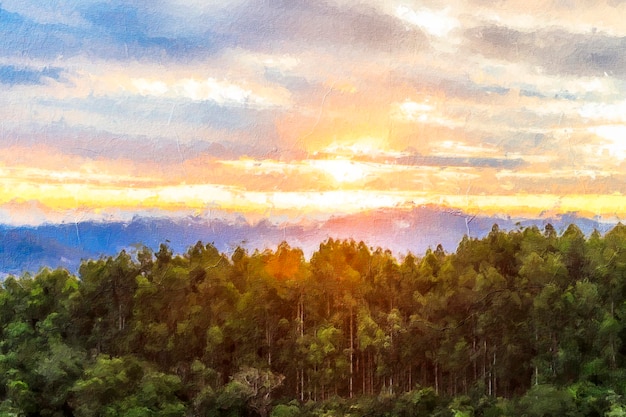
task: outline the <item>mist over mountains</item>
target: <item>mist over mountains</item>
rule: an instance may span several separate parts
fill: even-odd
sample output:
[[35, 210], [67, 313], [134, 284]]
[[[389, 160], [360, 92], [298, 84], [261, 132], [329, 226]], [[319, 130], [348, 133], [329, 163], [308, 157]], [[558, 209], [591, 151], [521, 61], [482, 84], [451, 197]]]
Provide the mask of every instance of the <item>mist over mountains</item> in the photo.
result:
[[237, 220], [215, 218], [189, 217], [179, 219], [138, 217], [129, 222], [86, 222], [14, 227], [16, 226], [0, 225], [0, 275], [35, 272], [45, 266], [53, 268], [62, 267], [76, 273], [82, 260], [114, 255], [123, 250], [132, 252], [142, 245], [156, 250], [161, 243], [166, 243], [176, 253], [182, 253], [198, 241], [211, 243], [224, 253], [230, 253], [238, 246], [253, 250], [274, 249], [281, 241], [287, 241], [291, 246], [302, 248], [308, 258], [327, 238], [363, 240], [368, 246], [389, 249], [400, 256], [409, 252], [418, 255], [441, 244], [447, 252], [453, 252], [464, 235], [480, 238], [488, 234], [494, 224], [505, 230], [535, 225], [542, 228], [550, 222], [560, 234], [569, 224], [574, 223], [587, 235], [596, 229], [603, 233], [611, 229], [617, 222], [580, 217], [575, 214], [551, 215], [535, 219], [522, 219], [467, 215], [461, 211], [433, 206], [422, 206], [411, 209], [384, 209], [363, 213], [334, 217], [318, 222], [310, 221], [276, 224], [266, 220], [251, 224], [241, 218]]

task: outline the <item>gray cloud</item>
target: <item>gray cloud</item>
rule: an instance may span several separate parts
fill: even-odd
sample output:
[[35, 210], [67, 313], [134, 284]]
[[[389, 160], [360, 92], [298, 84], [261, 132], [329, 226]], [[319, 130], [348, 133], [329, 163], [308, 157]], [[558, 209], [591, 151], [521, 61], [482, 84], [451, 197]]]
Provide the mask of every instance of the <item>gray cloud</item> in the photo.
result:
[[505, 59], [512, 62], [528, 62], [534, 65], [540, 65], [547, 73], [583, 76], [602, 76], [606, 74], [622, 78], [626, 77], [626, 38], [605, 36], [599, 33], [581, 34], [573, 34], [560, 29], [548, 28], [528, 33], [519, 31], [502, 26], [485, 26], [466, 30], [467, 45], [472, 52], [492, 58]]
[[146, 162], [159, 161], [164, 164], [176, 163], [204, 155], [210, 157], [225, 159], [237, 159], [243, 156], [257, 158], [272, 157], [279, 147], [276, 140], [277, 135], [273, 125], [261, 126], [252, 131], [247, 129], [214, 131], [209, 138], [200, 134], [182, 141], [171, 135], [156, 135], [122, 134], [87, 126], [72, 126], [62, 121], [45, 125], [33, 124], [23, 125], [12, 131], [4, 129], [0, 147], [9, 146], [36, 147], [43, 143], [68, 155], [75, 155], [88, 158], [125, 159]]
[[79, 17], [82, 24], [73, 26], [64, 24], [44, 23], [51, 16], [38, 16], [35, 12], [24, 15], [0, 9], [0, 39], [1, 55], [51, 59], [81, 55], [123, 61], [135, 59], [158, 62], [189, 62], [212, 56], [226, 48], [245, 47], [254, 50], [285, 51], [286, 45], [296, 48], [332, 47], [335, 52], [350, 51], [355, 49], [390, 52], [423, 50], [429, 46], [425, 35], [415, 28], [410, 30], [397, 19], [362, 6], [348, 7], [324, 3], [295, 1], [275, 1], [264, 4], [238, 1], [229, 9], [217, 8], [213, 15], [205, 5], [202, 18], [189, 18], [192, 9], [175, 16], [171, 7], [155, 8], [154, 4], [137, 1], [88, 2], [75, 6], [71, 13]]
[[405, 165], [430, 166], [451, 167], [467, 167], [490, 168], [504, 168], [511, 169], [523, 166], [525, 163], [521, 158], [510, 158], [512, 159], [502, 158], [474, 157], [460, 157], [426, 156], [418, 154], [398, 158], [397, 163]]
[[344, 47], [387, 51], [414, 50], [424, 49], [427, 45], [427, 40], [422, 32], [408, 29], [398, 20], [390, 16], [377, 13], [374, 9], [365, 9], [361, 7], [350, 8], [335, 6], [330, 3], [322, 3], [298, 0], [274, 1], [260, 7], [251, 2], [240, 7], [228, 22], [218, 23], [214, 29], [223, 34], [237, 39], [242, 45], [268, 50], [276, 49], [284, 42], [304, 43], [309, 49], [313, 46], [333, 46], [339, 54]]

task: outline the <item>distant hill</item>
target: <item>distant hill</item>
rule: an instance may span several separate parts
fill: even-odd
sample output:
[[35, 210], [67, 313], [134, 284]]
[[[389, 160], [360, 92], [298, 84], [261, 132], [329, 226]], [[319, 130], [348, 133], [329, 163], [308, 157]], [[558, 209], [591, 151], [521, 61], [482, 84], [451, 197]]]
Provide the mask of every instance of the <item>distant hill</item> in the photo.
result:
[[446, 251], [454, 251], [462, 237], [468, 233], [472, 237], [484, 237], [496, 223], [501, 229], [510, 230], [520, 226], [536, 225], [542, 229], [549, 222], [561, 233], [570, 223], [577, 224], [586, 235], [597, 229], [604, 234], [614, 223], [579, 217], [574, 214], [548, 216], [538, 219], [517, 219], [483, 216], [472, 217], [460, 211], [434, 206], [423, 206], [410, 209], [385, 209], [350, 215], [333, 217], [323, 221], [302, 221], [295, 223], [275, 224], [265, 220], [252, 225], [244, 220], [211, 219], [200, 217], [190, 217], [182, 219], [156, 218], [136, 218], [129, 222], [86, 222], [67, 224], [50, 224], [34, 227], [0, 225], [0, 274], [20, 274], [26, 271], [35, 272], [44, 266], [63, 267], [75, 272], [83, 259], [90, 259], [117, 254], [123, 249], [131, 251], [142, 244], [156, 250], [160, 243], [166, 243], [177, 253], [181, 253], [198, 241], [212, 243], [221, 251], [228, 253], [239, 245], [250, 250], [273, 248], [284, 240], [292, 246], [302, 248], [308, 256], [327, 238], [352, 239], [366, 242], [369, 246], [387, 248], [398, 254], [414, 253], [419, 255], [441, 243]]

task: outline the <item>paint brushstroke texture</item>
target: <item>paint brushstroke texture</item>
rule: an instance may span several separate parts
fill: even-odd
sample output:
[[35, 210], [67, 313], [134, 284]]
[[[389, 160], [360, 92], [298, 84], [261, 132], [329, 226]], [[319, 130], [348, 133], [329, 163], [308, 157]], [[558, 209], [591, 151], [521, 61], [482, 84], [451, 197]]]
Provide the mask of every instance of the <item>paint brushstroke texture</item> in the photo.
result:
[[398, 216], [417, 206], [436, 204], [473, 215], [528, 217], [572, 213], [613, 222], [625, 216], [626, 148], [626, 30], [620, 17], [626, 15], [626, 3], [611, 1], [544, 2], [512, 0], [493, 4], [479, 0], [433, 1], [276, 1], [270, 2], [165, 0], [158, 5], [143, 1], [64, 1], [4, 0], [0, 6], [0, 221], [10, 226], [129, 221], [137, 216], [182, 218], [188, 215], [209, 218], [214, 211], [244, 218], [250, 225], [264, 219], [275, 225], [358, 215], [374, 210], [398, 209]]

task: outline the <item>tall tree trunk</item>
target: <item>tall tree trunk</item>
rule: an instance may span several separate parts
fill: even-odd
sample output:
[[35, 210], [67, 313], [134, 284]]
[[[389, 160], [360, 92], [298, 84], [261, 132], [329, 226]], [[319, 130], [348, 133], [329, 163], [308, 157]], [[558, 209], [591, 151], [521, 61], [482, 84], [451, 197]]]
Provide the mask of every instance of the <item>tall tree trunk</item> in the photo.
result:
[[301, 292], [299, 302], [299, 329], [300, 337], [304, 337], [304, 304], [303, 295]]
[[271, 369], [272, 362], [271, 347], [272, 347], [271, 342], [272, 342], [271, 337], [271, 333], [270, 329], [269, 318], [266, 324], [266, 341], [268, 349], [267, 358], [268, 365]]
[[354, 364], [354, 345], [353, 322], [353, 309], [350, 305], [350, 317], [349, 321], [350, 331], [350, 365], [349, 388], [349, 397], [353, 399], [353, 386]]
[[369, 355], [369, 370], [370, 390], [370, 395], [374, 395], [374, 360], [372, 357], [372, 352], [370, 352]]
[[[534, 370], [534, 374], [535, 378], [534, 384], [536, 387], [539, 383], [539, 373], [538, 366], [535, 362]], [[538, 341], [538, 332], [536, 328], [535, 329], [534, 335], [535, 337], [535, 345], [537, 345]]]
[[412, 366], [409, 366], [408, 373], [408, 391], [412, 390], [413, 385], [412, 382]]
[[477, 348], [477, 346], [476, 337], [474, 337], [472, 342], [472, 346], [473, 360], [472, 359], [473, 365], [473, 382], [475, 383], [478, 379], [477, 354], [476, 356]]
[[[484, 350], [483, 355], [483, 383], [488, 386], [487, 381], [487, 341], [485, 338], [483, 345]], [[489, 389], [489, 393], [490, 395], [490, 391]]]
[[366, 379], [367, 381], [366, 375], [367, 367], [365, 353], [361, 351], [361, 358], [362, 364], [361, 364], [362, 384], [362, 395], [366, 395], [367, 391], [366, 390]]
[[439, 362], [435, 361], [434, 373], [435, 379], [435, 392], [438, 396], [439, 392], [439, 385], [438, 372], [439, 374], [438, 367], [438, 363]]
[[493, 357], [492, 371], [493, 379], [493, 397], [497, 396], [497, 381], [496, 362], [496, 351], [494, 348]]

